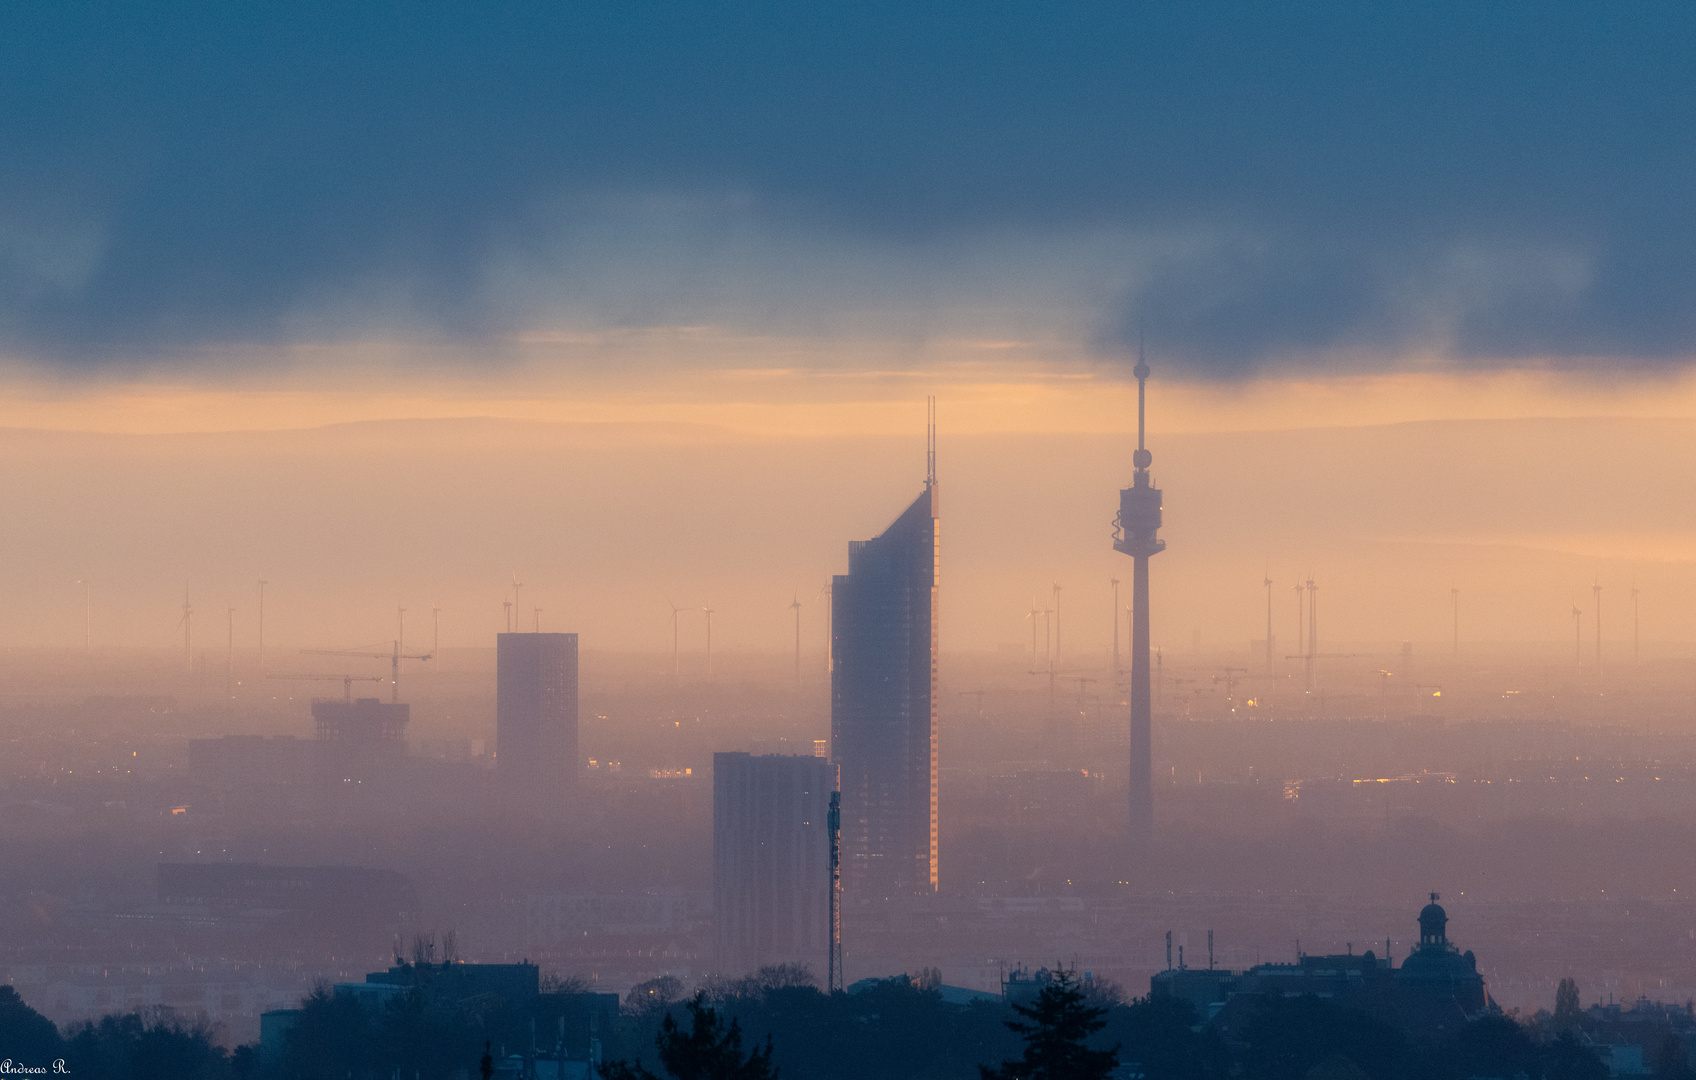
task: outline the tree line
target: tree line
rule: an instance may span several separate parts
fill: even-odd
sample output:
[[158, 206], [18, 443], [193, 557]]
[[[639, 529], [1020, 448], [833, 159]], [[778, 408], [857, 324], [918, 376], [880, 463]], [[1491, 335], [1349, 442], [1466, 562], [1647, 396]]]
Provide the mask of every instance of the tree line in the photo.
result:
[[[1082, 985], [1064, 971], [1028, 1006], [989, 1000], [950, 1005], [933, 986], [899, 976], [854, 994], [822, 994], [803, 969], [779, 968], [750, 978], [715, 982], [686, 1000], [676, 980], [656, 980], [633, 989], [613, 1014], [592, 1007], [609, 999], [558, 981], [533, 1001], [459, 1000], [430, 992], [430, 980], [382, 1005], [369, 1005], [321, 986], [308, 995], [278, 1054], [263, 1059], [253, 1045], [224, 1050], [209, 1027], [158, 1014], [112, 1016], [61, 1031], [26, 1005], [10, 987], [0, 987], [0, 1055], [25, 1064], [66, 1060], [68, 1074], [86, 1080], [383, 1080], [399, 1075], [426, 1080], [462, 1080], [491, 1075], [499, 1057], [561, 1043], [580, 1055], [594, 1039], [608, 1080], [844, 1080], [930, 1078], [944, 1080], [1103, 1080], [1110, 1076], [1157, 1080], [1461, 1080], [1471, 1077], [1526, 1077], [1530, 1080], [1602, 1080], [1608, 1070], [1583, 1041], [1566, 991], [1559, 1022], [1487, 1014], [1445, 1039], [1417, 1041], [1376, 1017], [1312, 997], [1263, 1000], [1226, 1036], [1201, 1022], [1188, 1003], [1170, 998], [1123, 999], [1112, 987]], [[1649, 1064], [1658, 1080], [1695, 1080], [1680, 1048], [1669, 1044], [1651, 1049]]]

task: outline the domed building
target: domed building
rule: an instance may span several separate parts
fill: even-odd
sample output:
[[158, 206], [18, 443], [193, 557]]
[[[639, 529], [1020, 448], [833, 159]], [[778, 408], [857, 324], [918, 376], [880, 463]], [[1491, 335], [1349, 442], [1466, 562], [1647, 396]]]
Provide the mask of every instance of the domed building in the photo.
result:
[[1190, 1001], [1202, 1017], [1228, 1036], [1229, 1029], [1265, 998], [1313, 996], [1371, 1013], [1417, 1037], [1441, 1037], [1457, 1030], [1470, 1019], [1493, 1009], [1472, 951], [1460, 952], [1449, 942], [1446, 932], [1448, 917], [1434, 892], [1428, 904], [1418, 913], [1419, 942], [1398, 968], [1387, 955], [1380, 957], [1371, 950], [1341, 955], [1299, 955], [1293, 963], [1263, 963], [1240, 973], [1222, 969], [1170, 968], [1155, 975], [1150, 986], [1153, 996], [1178, 996]]
[[1434, 1026], [1440, 1030], [1457, 1024], [1489, 1008], [1489, 1000], [1473, 952], [1461, 952], [1448, 941], [1446, 934], [1447, 914], [1439, 904], [1439, 894], [1431, 893], [1429, 902], [1419, 913], [1420, 940], [1417, 946], [1396, 972], [1398, 1010], [1411, 1014], [1404, 1022], [1405, 1027]]

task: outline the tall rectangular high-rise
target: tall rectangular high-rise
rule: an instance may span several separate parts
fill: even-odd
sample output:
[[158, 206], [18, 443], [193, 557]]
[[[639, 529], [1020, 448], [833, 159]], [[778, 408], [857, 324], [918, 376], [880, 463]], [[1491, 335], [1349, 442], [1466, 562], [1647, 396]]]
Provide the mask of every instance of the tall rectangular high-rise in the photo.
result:
[[562, 799], [575, 785], [578, 764], [578, 635], [573, 633], [537, 633], [498, 633], [497, 648], [496, 753], [497, 775], [504, 793], [519, 799], [539, 800], [542, 805]]
[[827, 814], [832, 787], [830, 763], [816, 757], [714, 753], [713, 804], [713, 892], [716, 964], [722, 973], [736, 975], [778, 963], [805, 963], [817, 970], [826, 962], [829, 945], [829, 876]]
[[863, 899], [935, 892], [938, 884], [937, 801], [938, 497], [933, 464], [925, 490], [877, 539], [849, 544], [849, 574], [834, 576], [832, 591], [832, 757], [840, 770], [843, 891]]

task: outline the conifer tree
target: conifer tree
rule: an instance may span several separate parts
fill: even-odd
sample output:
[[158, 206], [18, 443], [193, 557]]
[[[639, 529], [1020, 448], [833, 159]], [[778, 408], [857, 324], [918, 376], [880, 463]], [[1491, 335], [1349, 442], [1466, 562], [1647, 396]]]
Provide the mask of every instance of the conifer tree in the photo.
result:
[[[706, 1005], [704, 995], [698, 994], [686, 1006], [691, 1015], [690, 1029], [686, 1031], [668, 1014], [662, 1022], [656, 1043], [661, 1062], [674, 1080], [776, 1080], [777, 1070], [771, 1065], [772, 1047], [769, 1037], [764, 1048], [756, 1048], [744, 1057], [739, 1023], [733, 1018], [726, 1028], [715, 1009]], [[632, 1065], [621, 1062], [609, 1062], [602, 1072], [610, 1080], [656, 1080], [653, 1074], [640, 1064]]]
[[1118, 1064], [1118, 1049], [1095, 1050], [1088, 1047], [1088, 1038], [1105, 1026], [1106, 1009], [1088, 1004], [1071, 971], [1060, 967], [1032, 1006], [1013, 1006], [1025, 1020], [1006, 1021], [1008, 1027], [1025, 1038], [1026, 1046], [1022, 1059], [1005, 1061], [997, 1070], [980, 1065], [981, 1080], [1106, 1080]]

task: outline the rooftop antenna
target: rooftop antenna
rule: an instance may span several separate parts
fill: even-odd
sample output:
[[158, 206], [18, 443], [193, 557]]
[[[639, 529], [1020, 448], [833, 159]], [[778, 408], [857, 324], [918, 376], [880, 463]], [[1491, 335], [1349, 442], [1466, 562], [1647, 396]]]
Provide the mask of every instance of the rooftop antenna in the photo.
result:
[[712, 674], [712, 616], [715, 610], [705, 605], [702, 609], [705, 613], [706, 623], [706, 654], [707, 676], [710, 680]]
[[86, 578], [78, 580], [77, 584], [83, 585], [85, 596], [85, 653], [89, 652], [91, 645], [91, 614], [90, 591], [90, 580]]
[[801, 643], [800, 620], [801, 604], [796, 593], [790, 606], [794, 613], [794, 674], [796, 685], [799, 686], [801, 681]]
[[265, 588], [269, 584], [267, 580], [262, 579], [257, 582], [259, 599], [258, 606], [258, 657], [261, 670], [265, 664], [263, 658], [264, 650], [264, 610]]
[[190, 601], [188, 585], [185, 581], [185, 591], [180, 624], [184, 630], [185, 667], [192, 672], [192, 619], [193, 609]]

